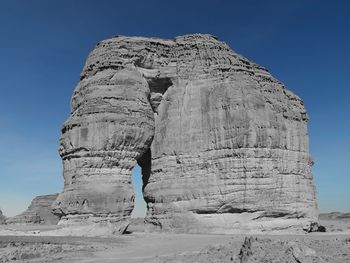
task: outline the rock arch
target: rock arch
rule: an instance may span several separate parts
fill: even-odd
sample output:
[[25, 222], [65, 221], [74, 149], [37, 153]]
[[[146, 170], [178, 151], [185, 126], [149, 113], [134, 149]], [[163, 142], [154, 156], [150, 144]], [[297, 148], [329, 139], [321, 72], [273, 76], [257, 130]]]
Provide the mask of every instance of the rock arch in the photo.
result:
[[[308, 149], [307, 116], [301, 99], [286, 89], [282, 83], [272, 77], [267, 70], [232, 51], [226, 44], [209, 35], [194, 34], [179, 37], [174, 40], [119, 36], [100, 42], [88, 57], [79, 82], [73, 94], [71, 115], [62, 128], [60, 152], [63, 161], [65, 185], [54, 206], [55, 213], [61, 215], [61, 224], [104, 223], [115, 225], [121, 233], [126, 229], [133, 206], [133, 192], [130, 178], [132, 169], [137, 162], [142, 168], [144, 187], [144, 195], [148, 208], [146, 219], [150, 230], [223, 233], [251, 230], [262, 230], [296, 228], [316, 220], [318, 212], [311, 172], [312, 161]], [[85, 206], [69, 205], [77, 202]]]

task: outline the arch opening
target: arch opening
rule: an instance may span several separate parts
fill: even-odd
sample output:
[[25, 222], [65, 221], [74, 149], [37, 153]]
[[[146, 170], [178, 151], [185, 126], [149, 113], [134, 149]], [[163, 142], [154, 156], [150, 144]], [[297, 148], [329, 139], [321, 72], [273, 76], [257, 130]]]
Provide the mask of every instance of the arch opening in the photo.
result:
[[132, 183], [135, 197], [134, 200], [134, 208], [131, 214], [131, 218], [143, 218], [146, 216], [147, 206], [143, 196], [143, 182], [142, 177], [141, 168], [138, 164], [133, 168], [132, 173]]

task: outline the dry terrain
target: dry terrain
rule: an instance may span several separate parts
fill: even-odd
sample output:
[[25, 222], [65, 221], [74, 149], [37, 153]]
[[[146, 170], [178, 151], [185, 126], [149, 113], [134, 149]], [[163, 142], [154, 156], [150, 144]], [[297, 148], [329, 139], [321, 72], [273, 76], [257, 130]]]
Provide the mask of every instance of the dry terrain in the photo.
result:
[[321, 223], [327, 227], [327, 233], [317, 233], [293, 235], [207, 235], [181, 234], [153, 234], [140, 232], [141, 228], [138, 221], [130, 229], [136, 231], [127, 235], [102, 238], [45, 236], [45, 232], [53, 229], [55, 227], [39, 227], [13, 226], [3, 226], [0, 232], [0, 262], [92, 262], [133, 262], [137, 263], [146, 262], [158, 263], [163, 262], [294, 262], [350, 262], [350, 218], [330, 215], [321, 215]]

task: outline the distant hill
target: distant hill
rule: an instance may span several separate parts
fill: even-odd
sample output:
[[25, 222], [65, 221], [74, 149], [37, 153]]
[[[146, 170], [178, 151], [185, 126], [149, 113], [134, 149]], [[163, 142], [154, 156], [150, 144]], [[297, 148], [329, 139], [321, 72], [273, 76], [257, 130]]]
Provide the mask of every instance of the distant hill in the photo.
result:
[[33, 199], [30, 205], [27, 210], [20, 214], [16, 216], [7, 219], [5, 224], [38, 224], [55, 225], [60, 220], [57, 216], [52, 213], [52, 209], [51, 207], [52, 203], [57, 199], [58, 194], [52, 194], [48, 195], [38, 196]]
[[350, 213], [334, 212], [330, 212], [332, 213], [322, 213], [319, 215], [319, 219], [323, 220], [327, 220], [328, 218], [328, 220], [343, 219], [350, 219]]

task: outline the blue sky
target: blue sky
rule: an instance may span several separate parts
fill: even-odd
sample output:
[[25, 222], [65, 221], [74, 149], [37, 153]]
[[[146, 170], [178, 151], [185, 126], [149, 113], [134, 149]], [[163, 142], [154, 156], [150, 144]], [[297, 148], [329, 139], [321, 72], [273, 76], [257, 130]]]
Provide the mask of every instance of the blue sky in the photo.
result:
[[[350, 21], [348, 1], [303, 1], [299, 0], [283, 1], [185, 0], [170, 1], [162, 0], [139, 1], [37, 0], [0, 0], [0, 7], [0, 194], [0, 207], [6, 215], [13, 215], [24, 210], [34, 196], [58, 192], [62, 189], [63, 183], [61, 162], [57, 151], [61, 125], [68, 116], [70, 97], [88, 54], [98, 41], [118, 34], [152, 36], [167, 38], [189, 33], [211, 33], [228, 43], [235, 51], [268, 68], [272, 74], [286, 84], [288, 88], [303, 98], [310, 117], [309, 129], [310, 139], [310, 148], [315, 164], [313, 171], [321, 211], [350, 211], [350, 87]], [[138, 189], [136, 215], [142, 215], [142, 197]], [[140, 189], [139, 169], [135, 168], [135, 187]]]

